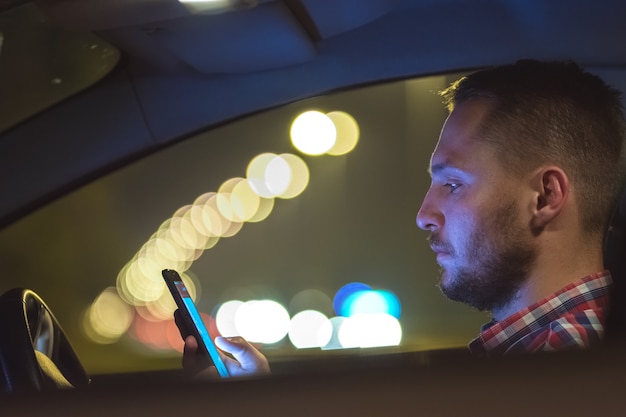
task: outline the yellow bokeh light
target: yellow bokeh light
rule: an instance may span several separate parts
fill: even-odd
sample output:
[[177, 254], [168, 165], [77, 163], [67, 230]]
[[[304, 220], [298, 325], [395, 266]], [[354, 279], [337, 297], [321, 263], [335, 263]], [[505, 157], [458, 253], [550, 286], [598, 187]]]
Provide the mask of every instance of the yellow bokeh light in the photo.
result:
[[211, 232], [218, 237], [230, 237], [236, 234], [242, 227], [243, 223], [238, 221], [231, 221], [221, 213], [219, 206], [222, 205], [222, 210], [227, 211], [228, 201], [220, 201], [223, 200], [229, 200], [229, 198], [223, 194], [218, 193], [210, 197], [205, 203], [203, 208], [206, 212], [205, 218], [210, 219], [210, 224], [206, 224], [211, 228]]
[[116, 281], [116, 288], [119, 295], [127, 304], [132, 305], [136, 305], [137, 301], [128, 288], [126, 276], [128, 268], [131, 263], [130, 261], [122, 268], [118, 274]]
[[278, 197], [285, 199], [291, 199], [301, 194], [305, 190], [308, 185], [310, 177], [310, 173], [307, 165], [302, 159], [295, 155], [286, 153], [279, 156], [280, 159], [286, 163], [289, 168], [290, 173], [290, 181], [288, 185], [282, 193]]
[[225, 238], [234, 236], [235, 235], [241, 230], [243, 226], [243, 222], [231, 222], [229, 228], [223, 233], [221, 237]]
[[148, 246], [145, 253], [149, 256], [153, 257], [163, 268], [170, 268], [178, 270], [184, 270], [187, 268], [182, 265], [187, 265], [192, 259], [195, 251], [183, 248], [176, 244], [168, 231], [164, 231], [148, 242]]
[[278, 196], [285, 192], [292, 180], [292, 173], [289, 165], [285, 159], [280, 156], [276, 156], [270, 160], [265, 169], [265, 183], [273, 196]]
[[208, 239], [207, 235], [199, 232], [193, 222], [192, 217], [192, 210], [193, 206], [190, 205], [185, 207], [184, 211], [179, 210], [178, 214], [171, 219], [168, 230], [175, 243], [181, 248], [194, 250], [204, 248]]
[[132, 310], [120, 297], [115, 289], [111, 287], [104, 290], [94, 301], [85, 313], [83, 321], [83, 328], [88, 336], [93, 340], [99, 343], [112, 343], [116, 341], [127, 331], [131, 324], [133, 319], [133, 314]]
[[[172, 319], [173, 314], [177, 307], [169, 291], [164, 291], [162, 295], [158, 299], [148, 303], [146, 303], [146, 308], [155, 319], [162, 320], [167, 320]], [[200, 290], [200, 283], [187, 273], [181, 273], [180, 275], [192, 299], [197, 300]]]
[[292, 123], [290, 133], [292, 143], [297, 150], [309, 155], [320, 155], [325, 153], [333, 147], [337, 138], [337, 131], [333, 122], [328, 116], [321, 112], [317, 111], [306, 111], [297, 116]]
[[162, 270], [165, 268], [161, 265], [152, 258], [151, 257], [141, 256], [142, 257], [137, 257], [135, 261], [140, 270], [144, 276], [155, 277], [160, 276]]
[[162, 321], [162, 319], [154, 316], [152, 312], [145, 306], [135, 306], [135, 312], [138, 314], [136, 315], [147, 321]]
[[230, 226], [230, 221], [222, 216], [218, 210], [217, 199], [218, 194], [213, 194], [204, 204], [202, 207], [202, 219], [206, 228], [212, 236], [221, 237]]
[[167, 268], [183, 271], [189, 267], [194, 258], [195, 252], [193, 249], [184, 249], [175, 244], [168, 230], [161, 229], [144, 245], [136, 256], [138, 258], [145, 257], [152, 259], [158, 265], [161, 270]]
[[275, 200], [272, 198], [260, 198], [259, 207], [256, 213], [252, 218], [248, 219], [248, 222], [259, 222], [266, 219], [272, 211], [274, 207]]
[[252, 159], [248, 165], [246, 173], [246, 177], [253, 191], [259, 196], [266, 199], [275, 197], [274, 193], [268, 188], [266, 181], [266, 172], [268, 164], [278, 155], [271, 153], [263, 153]]
[[[247, 173], [248, 177], [248, 182], [252, 191], [259, 196], [267, 199], [277, 197], [288, 199], [293, 198], [298, 195], [305, 189], [308, 184], [310, 176], [308, 167], [304, 161], [296, 155], [290, 154], [283, 154], [279, 155], [268, 153], [259, 155], [252, 160], [248, 167]], [[259, 218], [256, 215], [252, 218]], [[259, 204], [264, 204], [261, 200]], [[262, 210], [261, 206], [258, 210]]]
[[[221, 230], [221, 221], [219, 212], [216, 212], [216, 206], [213, 205], [211, 201], [217, 196], [217, 192], [209, 192], [201, 195], [196, 198], [190, 210], [190, 216], [193, 224], [199, 232], [211, 238], [220, 237], [215, 234], [215, 230]], [[214, 245], [208, 245], [212, 247]]]
[[100, 344], [110, 344], [115, 343], [118, 339], [113, 338], [109, 338], [101, 335], [94, 329], [90, 321], [90, 307], [81, 313], [81, 319], [80, 321], [82, 333], [90, 340], [95, 343]]
[[[182, 273], [206, 250], [216, 245], [221, 238], [234, 236], [241, 230], [244, 222], [259, 222], [267, 218], [273, 209], [276, 197], [287, 199], [296, 197], [307, 187], [310, 177], [308, 166], [301, 158], [292, 154], [263, 153], [253, 158], [248, 165], [245, 178], [232, 178], [223, 183], [217, 192], [209, 192], [198, 196], [192, 204], [180, 207], [170, 218], [163, 222], [135, 256], [119, 273], [116, 284], [118, 293], [127, 304], [143, 308], [153, 316], [161, 318], [169, 315], [172, 305], [163, 294], [165, 287], [160, 278], [160, 271], [165, 268], [174, 269]], [[306, 142], [324, 143], [327, 149], [335, 143], [337, 132], [332, 120], [322, 113], [313, 111], [301, 114], [292, 125], [292, 139], [297, 143], [299, 137], [304, 137]], [[327, 150], [308, 150], [302, 152], [319, 155]]]
[[167, 320], [172, 318], [172, 315], [176, 307], [173, 300], [170, 295], [164, 293], [163, 296], [156, 300], [145, 304], [145, 308], [155, 320]]
[[143, 303], [153, 301], [159, 298], [165, 289], [164, 283], [159, 273], [155, 275], [149, 274], [145, 274], [140, 268], [138, 259], [134, 259], [128, 267], [124, 278], [126, 280], [125, 285], [132, 297], [136, 302]]
[[242, 179], [233, 189], [231, 193], [231, 204], [235, 213], [241, 221], [248, 221], [256, 216], [261, 204], [261, 198], [254, 191], [251, 186], [249, 181]]
[[[198, 204], [194, 203], [188, 212], [188, 216], [196, 231], [204, 237], [201, 240], [202, 246], [197, 248], [204, 250], [214, 247], [219, 241], [219, 236], [215, 235], [211, 232], [210, 226], [212, 221], [211, 216], [211, 208], [206, 208], [204, 203]], [[213, 215], [217, 217], [217, 214]]]
[[327, 115], [333, 122], [337, 130], [337, 139], [333, 147], [327, 151], [328, 154], [336, 156], [346, 154], [354, 149], [358, 142], [360, 134], [359, 126], [355, 119], [346, 112], [336, 111], [327, 113]]
[[216, 198], [216, 202], [219, 213], [225, 218], [232, 222], [242, 221], [241, 220], [237, 213], [232, 201], [232, 191], [237, 184], [244, 180], [241, 178], [232, 178], [223, 183], [218, 192]]

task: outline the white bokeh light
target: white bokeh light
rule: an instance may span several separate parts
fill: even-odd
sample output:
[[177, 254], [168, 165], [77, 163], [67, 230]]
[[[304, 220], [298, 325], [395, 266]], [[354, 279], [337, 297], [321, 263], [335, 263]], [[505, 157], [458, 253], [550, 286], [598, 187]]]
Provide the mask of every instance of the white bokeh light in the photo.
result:
[[268, 187], [266, 180], [266, 169], [268, 165], [277, 155], [273, 153], [263, 153], [252, 159], [247, 168], [246, 177], [253, 191], [262, 198], [274, 198], [275, 196], [273, 192]]
[[289, 331], [289, 338], [292, 344], [297, 348], [314, 348], [326, 346], [332, 337], [333, 331], [333, 327], [329, 319], [321, 312], [314, 310], [306, 310], [298, 313], [291, 320], [291, 325]]
[[270, 344], [276, 343], [283, 339], [288, 333], [290, 326], [290, 317], [285, 307], [273, 300], [252, 300], [244, 303], [237, 309], [235, 317], [235, 326], [240, 335], [251, 342]]
[[273, 196], [278, 196], [286, 191], [291, 182], [292, 176], [291, 168], [287, 161], [280, 156], [276, 156], [270, 160], [265, 169], [265, 180], [267, 188], [269, 189]]
[[297, 116], [292, 124], [290, 134], [293, 145], [300, 151], [309, 155], [320, 155], [325, 153], [331, 149], [335, 144], [337, 136], [337, 131], [334, 123], [328, 116], [321, 112], [317, 111], [306, 111]]
[[310, 177], [310, 173], [307, 165], [301, 158], [295, 155], [287, 153], [279, 155], [280, 160], [287, 164], [289, 171], [290, 180], [287, 186], [277, 197], [285, 199], [290, 199], [296, 197], [304, 191], [308, 185]]
[[354, 348], [358, 347], [363, 348], [389, 346], [396, 346], [400, 344], [402, 337], [402, 330], [398, 319], [388, 314], [356, 314], [346, 319], [342, 324], [339, 330], [338, 338], [343, 348]]
[[216, 314], [216, 326], [220, 334], [225, 337], [238, 336], [240, 335], [235, 324], [235, 318], [238, 308], [245, 303], [239, 300], [230, 300], [220, 305]]

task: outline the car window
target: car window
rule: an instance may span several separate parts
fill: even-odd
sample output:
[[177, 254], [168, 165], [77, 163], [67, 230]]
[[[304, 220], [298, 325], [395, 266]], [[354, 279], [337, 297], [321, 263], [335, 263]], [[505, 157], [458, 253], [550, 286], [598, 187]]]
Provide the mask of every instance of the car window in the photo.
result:
[[[313, 356], [424, 350], [465, 345], [487, 317], [444, 298], [437, 288], [438, 269], [423, 232], [415, 226], [415, 216], [430, 181], [426, 167], [447, 111], [436, 93], [458, 75], [441, 75], [367, 86], [308, 99], [240, 119], [200, 133], [93, 182], [0, 231], [0, 261], [4, 269], [3, 289], [19, 286], [35, 289], [47, 302], [65, 329], [89, 374], [179, 367], [182, 342], [172, 320], [173, 303], [159, 274], [162, 268], [176, 268], [183, 276], [213, 335], [239, 333], [257, 342], [271, 362], [296, 360]], [[293, 130], [311, 139], [319, 146], [326, 128], [344, 149], [300, 151], [290, 140], [293, 121], [305, 112], [313, 123], [307, 126], [301, 117]]]

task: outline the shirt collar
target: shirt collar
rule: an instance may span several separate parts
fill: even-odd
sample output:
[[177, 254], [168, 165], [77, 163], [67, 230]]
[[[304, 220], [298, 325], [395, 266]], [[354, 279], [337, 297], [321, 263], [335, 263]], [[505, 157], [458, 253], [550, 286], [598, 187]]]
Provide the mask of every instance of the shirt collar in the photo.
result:
[[533, 331], [544, 326], [557, 319], [566, 313], [592, 308], [607, 308], [609, 299], [608, 294], [608, 287], [612, 282], [609, 271], [603, 271], [585, 277], [564, 287], [555, 293], [522, 310], [500, 321], [493, 320], [482, 326], [481, 332], [477, 338], [470, 342], [469, 346], [471, 353], [487, 353], [495, 350], [504, 352], [511, 345]]

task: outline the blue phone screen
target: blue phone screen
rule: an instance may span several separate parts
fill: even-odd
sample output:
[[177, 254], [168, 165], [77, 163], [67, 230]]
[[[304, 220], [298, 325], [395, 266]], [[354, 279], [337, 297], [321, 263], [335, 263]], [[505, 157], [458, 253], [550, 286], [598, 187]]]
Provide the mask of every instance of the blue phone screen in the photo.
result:
[[215, 345], [211, 339], [208, 331], [202, 320], [200, 315], [184, 284], [180, 281], [176, 281], [175, 284], [192, 319], [205, 345], [218, 372], [221, 377], [228, 377], [229, 375], [225, 365], [222, 360]]

